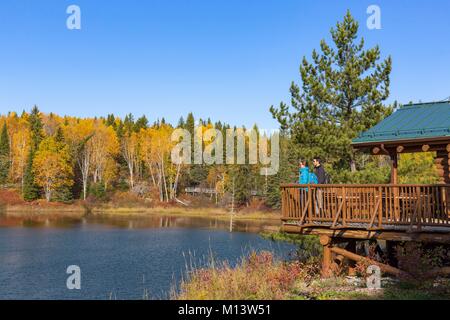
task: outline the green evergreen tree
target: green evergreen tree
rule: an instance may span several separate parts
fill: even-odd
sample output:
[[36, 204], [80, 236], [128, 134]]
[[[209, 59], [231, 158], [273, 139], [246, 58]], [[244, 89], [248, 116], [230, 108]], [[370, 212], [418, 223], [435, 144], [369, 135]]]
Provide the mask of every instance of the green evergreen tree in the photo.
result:
[[107, 116], [106, 123], [105, 121], [106, 126], [111, 126], [115, 129], [116, 127], [115, 118], [113, 114], [108, 114]]
[[148, 120], [144, 114], [143, 116], [139, 118], [136, 122], [134, 128], [135, 126], [135, 131], [137, 132], [148, 127]]
[[185, 128], [185, 122], [183, 117], [180, 117], [179, 122], [178, 120], [177, 128]]
[[280, 208], [281, 204], [281, 198], [280, 185], [284, 183], [297, 183], [299, 176], [298, 166], [299, 160], [303, 159], [301, 156], [302, 153], [297, 144], [282, 130], [280, 133], [280, 157], [279, 170], [277, 174], [268, 177], [267, 185], [266, 204], [273, 208]]
[[135, 124], [134, 120], [134, 116], [130, 113], [129, 114], [125, 116], [123, 123], [123, 128], [126, 133], [129, 134], [133, 131], [134, 131]]
[[31, 142], [32, 140], [31, 149], [35, 152], [38, 148], [40, 143], [43, 139], [43, 125], [39, 110], [37, 106], [34, 106], [31, 112], [29, 117], [29, 121], [31, 133]]
[[7, 182], [9, 174], [10, 166], [11, 166], [10, 159], [10, 143], [6, 123], [2, 126], [2, 130], [0, 136], [0, 184], [4, 184]]
[[31, 142], [29, 154], [27, 163], [24, 175], [23, 196], [24, 200], [29, 201], [37, 200], [40, 195], [40, 188], [36, 185], [32, 168], [33, 168], [33, 161], [35, 153], [38, 149], [39, 145], [43, 138], [43, 126], [42, 121], [40, 116], [40, 112], [36, 105], [34, 106], [31, 112], [29, 117], [29, 121], [31, 133]]
[[240, 165], [231, 165], [229, 168], [229, 179], [227, 187], [227, 190], [232, 197], [234, 196], [234, 206], [241, 206], [247, 204], [250, 199], [253, 183], [252, 185], [251, 169], [248, 164], [242, 164]]
[[293, 82], [290, 89], [291, 95], [291, 108], [282, 102], [279, 108], [270, 107], [273, 116], [279, 121], [282, 129], [287, 129], [308, 158], [318, 155], [327, 160], [337, 168], [353, 172], [357, 169], [358, 156], [351, 147], [351, 140], [356, 137], [360, 132], [369, 128], [377, 123], [392, 112], [392, 107], [382, 105], [389, 95], [391, 64], [390, 56], [380, 63], [380, 51], [378, 46], [367, 50], [364, 49], [364, 38], [357, 42], [358, 24], [348, 11], [342, 22], [338, 22], [335, 29], [330, 30], [334, 46], [328, 45], [323, 39], [320, 44], [321, 54], [313, 50], [311, 63], [304, 57], [300, 69], [302, 84], [301, 88]]
[[33, 164], [34, 153], [30, 151], [28, 154], [27, 164], [25, 170], [24, 176], [23, 191], [23, 197], [25, 201], [31, 201], [36, 200], [38, 199], [40, 194], [40, 190], [38, 186], [36, 185], [32, 168]]
[[[65, 185], [60, 187], [55, 190], [52, 198], [56, 201], [66, 203], [71, 203], [73, 200], [73, 191], [72, 187], [74, 184], [71, 186]], [[55, 141], [62, 147], [66, 145], [66, 143], [63, 132], [60, 126], [58, 128], [55, 134]]]

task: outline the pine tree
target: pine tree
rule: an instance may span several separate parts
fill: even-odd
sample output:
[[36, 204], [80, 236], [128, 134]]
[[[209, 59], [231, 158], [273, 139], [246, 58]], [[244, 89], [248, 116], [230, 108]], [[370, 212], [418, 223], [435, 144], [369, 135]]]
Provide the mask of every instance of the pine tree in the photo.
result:
[[115, 129], [116, 127], [115, 118], [113, 114], [108, 114], [107, 116], [106, 123], [105, 121], [106, 126], [111, 126]]
[[281, 200], [280, 185], [284, 183], [294, 183], [298, 182], [298, 163], [300, 159], [303, 159], [300, 154], [302, 153], [298, 146], [294, 142], [294, 141], [287, 136], [283, 130], [280, 134], [280, 164], [278, 174], [268, 177], [268, 182], [266, 198], [266, 204], [274, 208], [280, 208], [281, 204]]
[[129, 134], [134, 131], [135, 124], [134, 120], [134, 116], [130, 113], [129, 114], [125, 116], [123, 123], [124, 131], [127, 133], [125, 134]]
[[39, 188], [35, 183], [33, 169], [33, 163], [34, 155], [32, 151], [30, 151], [28, 155], [27, 164], [25, 170], [24, 176], [23, 193], [23, 197], [25, 201], [30, 201], [37, 200], [39, 197], [40, 192]]
[[144, 129], [148, 127], [148, 120], [144, 114], [143, 116], [138, 119], [135, 124], [134, 128], [136, 132], [138, 132], [142, 129]]
[[0, 136], [0, 184], [4, 184], [7, 182], [9, 174], [10, 166], [11, 166], [10, 159], [10, 149], [9, 138], [7, 130], [7, 126], [5, 122], [2, 128], [2, 130]]
[[191, 157], [192, 163], [188, 170], [188, 177], [189, 175], [188, 184], [191, 186], [196, 186], [201, 184], [207, 177], [208, 173], [202, 164], [194, 164], [194, 150], [195, 152], [194, 143], [194, 138], [196, 133], [195, 126], [195, 118], [191, 112], [187, 115], [185, 127], [189, 132], [191, 136], [191, 151], [192, 159]]
[[326, 159], [338, 168], [354, 172], [356, 168], [357, 156], [351, 146], [351, 140], [356, 137], [358, 133], [371, 127], [392, 112], [392, 108], [382, 105], [389, 95], [390, 75], [392, 62], [390, 57], [380, 63], [380, 51], [378, 46], [367, 50], [364, 49], [364, 38], [357, 43], [358, 24], [348, 11], [342, 22], [338, 22], [336, 28], [331, 30], [331, 34], [334, 46], [329, 46], [323, 39], [320, 44], [321, 54], [313, 50], [311, 63], [304, 56], [300, 69], [302, 84], [301, 88], [293, 82], [290, 89], [292, 110], [282, 102], [277, 110], [272, 106], [270, 110], [283, 129], [287, 129], [299, 146], [303, 148], [308, 158], [318, 155]]
[[32, 141], [31, 150], [32, 148], [34, 153], [38, 148], [40, 143], [43, 139], [43, 124], [41, 119], [40, 112], [37, 106], [34, 106], [30, 114], [29, 119], [31, 134]]
[[243, 205], [247, 204], [250, 199], [252, 188], [252, 179], [250, 167], [248, 164], [243, 164], [239, 165], [234, 165], [231, 171], [231, 179], [229, 180], [234, 180], [234, 193], [235, 203], [238, 205]]
[[29, 117], [29, 121], [31, 133], [31, 144], [27, 164], [24, 175], [23, 196], [24, 200], [29, 201], [37, 200], [40, 195], [40, 189], [35, 182], [35, 179], [33, 169], [33, 162], [35, 154], [38, 149], [41, 142], [43, 138], [43, 131], [42, 133], [43, 126], [39, 111], [37, 107], [38, 106], [34, 106], [31, 112]]
[[185, 128], [185, 122], [183, 117], [180, 117], [179, 122], [178, 120], [177, 128]]
[[[73, 184], [63, 184], [55, 189], [53, 197], [53, 199], [59, 202], [67, 203], [71, 203], [73, 200], [73, 192], [72, 188]], [[67, 147], [65, 140], [63, 132], [60, 126], [58, 128], [55, 135], [55, 141], [60, 147], [62, 150], [66, 145]], [[74, 170], [73, 165], [71, 166], [72, 172], [74, 172]]]

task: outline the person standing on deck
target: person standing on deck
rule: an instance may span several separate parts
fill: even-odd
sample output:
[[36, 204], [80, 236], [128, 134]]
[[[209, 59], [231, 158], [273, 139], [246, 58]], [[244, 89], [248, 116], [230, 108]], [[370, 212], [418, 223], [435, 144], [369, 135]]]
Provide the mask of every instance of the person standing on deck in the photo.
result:
[[[310, 172], [307, 160], [303, 160], [299, 162], [299, 184], [305, 185], [306, 184], [317, 184], [318, 182], [316, 175], [312, 172]], [[299, 193], [300, 191], [300, 199], [302, 207], [307, 203], [309, 188], [300, 188]]]
[[308, 164], [309, 163], [305, 160], [301, 160], [299, 164], [299, 184], [317, 184], [318, 180], [316, 174], [312, 172], [310, 172]]
[[[316, 175], [318, 180], [318, 184], [324, 184], [329, 183], [327, 176], [328, 178], [328, 176], [323, 167], [321, 158], [319, 157], [314, 157], [313, 162], [314, 167], [314, 171]], [[320, 213], [321, 210], [322, 212], [323, 207], [323, 203], [322, 190], [318, 189], [316, 189], [316, 203], [315, 207], [316, 213]]]
[[314, 170], [318, 180], [318, 184], [324, 184], [328, 183], [327, 179], [327, 175], [323, 167], [321, 158], [317, 157], [316, 156], [313, 160]]

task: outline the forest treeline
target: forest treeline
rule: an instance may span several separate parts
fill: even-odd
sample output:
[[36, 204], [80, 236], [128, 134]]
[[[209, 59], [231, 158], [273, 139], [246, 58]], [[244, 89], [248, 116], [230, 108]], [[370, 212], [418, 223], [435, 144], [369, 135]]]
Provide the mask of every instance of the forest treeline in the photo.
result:
[[[24, 112], [20, 115], [14, 112], [0, 116], [1, 135], [0, 140], [0, 184], [8, 184], [20, 190], [24, 200], [31, 201], [44, 198], [50, 201], [70, 202], [75, 199], [85, 200], [89, 197], [107, 200], [107, 195], [117, 190], [131, 192], [142, 197], [155, 196], [161, 201], [168, 202], [173, 200], [188, 187], [201, 187], [215, 190], [217, 194], [213, 199], [218, 203], [229, 193], [237, 205], [246, 204], [252, 195], [262, 197], [268, 193], [270, 176], [260, 176], [260, 165], [240, 164], [220, 164], [215, 165], [197, 164], [176, 164], [172, 161], [171, 152], [175, 145], [171, 135], [176, 128], [186, 129], [193, 136], [198, 132], [198, 128], [205, 130], [213, 128], [220, 131], [225, 137], [227, 129], [232, 129], [229, 125], [209, 120], [195, 120], [193, 114], [189, 113], [185, 119], [181, 117], [177, 125], [168, 124], [163, 118], [150, 124], [145, 116], [136, 119], [130, 114], [123, 119], [113, 115], [97, 118], [80, 118], [41, 113], [36, 105], [29, 113]], [[249, 144], [247, 137], [245, 144], [247, 159]], [[203, 149], [208, 145], [204, 141]]]
[[[280, 168], [276, 175], [260, 175], [261, 164], [217, 164], [209, 165], [189, 164], [174, 164], [171, 159], [171, 151], [174, 145], [171, 139], [172, 132], [177, 128], [183, 128], [194, 134], [197, 125], [225, 132], [231, 126], [220, 122], [196, 120], [191, 112], [176, 125], [167, 124], [164, 119], [150, 124], [145, 115], [135, 120], [131, 114], [122, 119], [113, 115], [97, 118], [79, 118], [42, 113], [35, 106], [29, 113], [24, 112], [20, 115], [13, 112], [0, 116], [0, 184], [18, 189], [25, 200], [31, 201], [44, 198], [50, 201], [70, 202], [76, 199], [84, 200], [89, 197], [104, 201], [117, 190], [130, 192], [142, 197], [153, 197], [165, 202], [171, 202], [188, 187], [202, 187], [215, 190], [218, 194], [211, 200], [220, 205], [228, 205], [234, 196], [235, 205], [247, 205], [253, 196], [263, 200], [268, 207], [279, 207], [279, 184], [285, 182], [296, 182], [298, 178], [298, 161], [311, 151], [296, 143], [290, 135], [282, 131], [280, 138]], [[357, 171], [352, 174], [350, 169], [339, 168], [331, 157], [324, 164], [335, 182], [383, 183], [389, 181], [389, 160], [384, 157], [376, 157], [360, 154], [357, 158]], [[400, 161], [400, 174], [405, 182], [433, 182], [433, 167], [432, 154], [404, 155]]]
[[[389, 94], [392, 61], [390, 56], [382, 60], [379, 46], [365, 49], [364, 39], [358, 39], [358, 24], [348, 11], [342, 22], [338, 22], [331, 32], [332, 45], [324, 40], [320, 41], [320, 51], [313, 50], [310, 60], [304, 56], [300, 66], [301, 84], [292, 83], [290, 88], [291, 98], [289, 105], [283, 102], [277, 107], [270, 107], [271, 114], [279, 123], [279, 169], [276, 175], [261, 175], [259, 164], [186, 164], [176, 164], [171, 161], [172, 133], [176, 128], [187, 129], [194, 137], [196, 125], [206, 129], [214, 128], [225, 134], [230, 125], [209, 120], [195, 119], [192, 112], [173, 126], [162, 119], [151, 123], [145, 116], [136, 119], [130, 114], [123, 119], [113, 115], [97, 118], [81, 118], [41, 113], [37, 107], [20, 115], [13, 112], [0, 116], [0, 185], [10, 185], [20, 190], [24, 199], [28, 201], [45, 198], [49, 201], [69, 202], [75, 199], [92, 199], [105, 200], [116, 191], [127, 191], [144, 198], [152, 197], [162, 202], [172, 202], [188, 187], [203, 187], [216, 190], [216, 195], [212, 199], [218, 205], [247, 205], [255, 196], [268, 207], [276, 208], [280, 206], [280, 183], [298, 181], [298, 163], [300, 159], [310, 160], [314, 157], [321, 157], [334, 183], [389, 183], [389, 159], [383, 156], [373, 156], [355, 151], [350, 143], [359, 133], [368, 129], [400, 107], [397, 103], [385, 104]], [[431, 153], [402, 154], [399, 161], [400, 183], [433, 183], [438, 180]]]

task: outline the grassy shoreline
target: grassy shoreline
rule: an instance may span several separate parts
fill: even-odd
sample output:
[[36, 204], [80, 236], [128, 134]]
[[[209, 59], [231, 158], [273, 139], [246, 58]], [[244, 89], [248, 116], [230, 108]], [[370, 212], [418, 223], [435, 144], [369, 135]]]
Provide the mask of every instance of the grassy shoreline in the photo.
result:
[[[42, 199], [30, 202], [23, 201], [19, 191], [15, 189], [0, 189], [0, 214], [5, 214], [9, 216], [32, 216], [36, 215], [43, 216], [83, 216], [88, 214], [93, 215], [115, 216], [117, 217], [124, 216], [143, 217], [157, 215], [169, 215], [176, 216], [217, 218], [230, 219], [231, 213], [229, 209], [216, 207], [210, 204], [206, 204], [196, 203], [190, 206], [184, 206], [174, 203], [161, 203], [156, 201], [150, 204], [142, 199], [126, 194], [117, 195], [106, 201], [89, 201], [76, 200], [72, 203], [48, 202]], [[280, 220], [280, 212], [276, 210], [270, 210], [245, 207], [232, 214], [234, 220]]]
[[[87, 214], [102, 216], [108, 216], [123, 217], [127, 216], [138, 217], [145, 217], [159, 215], [214, 218], [225, 219], [230, 219], [231, 214], [228, 210], [219, 208], [210, 208], [206, 207], [196, 208], [170, 207], [110, 207], [100, 206], [88, 207], [81, 205], [67, 205], [47, 206], [39, 205], [7, 205], [2, 208], [1, 212], [9, 216], [24, 217], [36, 215], [43, 216], [47, 215], [56, 217], [59, 216], [63, 217], [70, 216], [83, 216]], [[232, 215], [234, 220], [280, 220], [280, 215], [276, 212], [267, 212], [256, 210], [252, 211], [246, 211], [236, 212]]]

